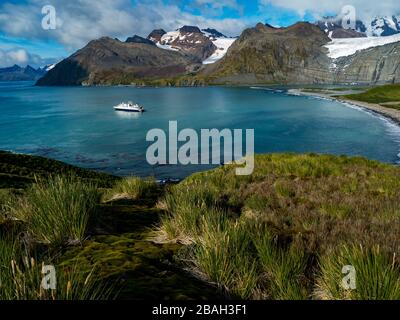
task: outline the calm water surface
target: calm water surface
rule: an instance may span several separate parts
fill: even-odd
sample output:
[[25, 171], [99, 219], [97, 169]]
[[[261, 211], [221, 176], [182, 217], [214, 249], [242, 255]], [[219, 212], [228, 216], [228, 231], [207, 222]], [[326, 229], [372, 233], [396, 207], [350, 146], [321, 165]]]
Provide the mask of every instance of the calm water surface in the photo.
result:
[[[315, 98], [290, 96], [283, 92], [245, 88], [143, 88], [121, 87], [35, 87], [30, 83], [0, 83], [0, 149], [49, 157], [80, 166], [122, 175], [155, 176], [159, 178], [182, 178], [196, 171], [209, 169], [205, 166], [191, 166], [171, 165], [154, 167], [147, 164], [145, 156], [147, 147], [151, 144], [145, 140], [147, 131], [154, 128], [168, 129], [169, 120], [178, 120], [178, 129], [191, 128], [198, 130], [205, 128], [255, 129], [255, 149], [256, 153], [279, 152], [311, 152], [352, 155], [358, 155], [391, 163], [399, 162], [400, 142], [400, 128], [391, 122], [363, 111], [334, 102]], [[127, 99], [144, 105], [148, 112], [138, 115], [115, 112], [111, 107]]]

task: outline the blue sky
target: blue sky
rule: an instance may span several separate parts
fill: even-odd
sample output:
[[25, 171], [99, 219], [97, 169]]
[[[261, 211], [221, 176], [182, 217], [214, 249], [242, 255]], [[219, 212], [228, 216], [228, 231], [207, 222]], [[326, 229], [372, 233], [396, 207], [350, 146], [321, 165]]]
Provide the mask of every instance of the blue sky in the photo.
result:
[[[93, 39], [103, 36], [109, 36], [123, 39], [134, 34], [145, 36], [154, 28], [163, 28], [168, 31], [176, 29], [183, 25], [196, 25], [202, 28], [212, 27], [230, 36], [239, 35], [244, 28], [253, 26], [259, 22], [267, 23], [277, 26], [288, 26], [300, 20], [313, 21], [324, 15], [339, 13], [342, 6], [352, 4], [357, 8], [360, 15], [383, 14], [392, 14], [400, 11], [398, 0], [383, 0], [378, 4], [371, 1], [357, 0], [218, 0], [90, 0], [0, 0], [0, 68], [15, 63], [22, 65], [30, 64], [37, 66], [56, 61], [69, 55]], [[44, 16], [41, 11], [44, 5], [52, 5], [56, 9], [57, 25], [55, 30], [43, 30], [41, 23]]]

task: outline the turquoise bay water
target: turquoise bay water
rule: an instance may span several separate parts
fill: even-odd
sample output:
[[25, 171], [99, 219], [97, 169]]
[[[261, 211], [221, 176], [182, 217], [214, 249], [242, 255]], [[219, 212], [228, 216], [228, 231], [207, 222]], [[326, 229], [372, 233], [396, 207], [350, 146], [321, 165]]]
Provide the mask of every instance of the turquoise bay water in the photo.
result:
[[[210, 168], [206, 166], [185, 166], [177, 165], [151, 166], [147, 164], [145, 156], [149, 143], [145, 139], [147, 131], [154, 128], [168, 129], [168, 121], [178, 120], [178, 129], [190, 128], [197, 129], [255, 129], [255, 149], [256, 153], [279, 152], [311, 152], [352, 155], [358, 155], [390, 163], [399, 162], [400, 128], [391, 122], [363, 111], [334, 102], [315, 98], [291, 96], [285, 93], [268, 90], [254, 90], [250, 88], [143, 88], [121, 87], [35, 87], [30, 83], [16, 83], [0, 83], [0, 149], [49, 157], [80, 166], [122, 175], [155, 176], [159, 178], [182, 178], [194, 172]], [[115, 112], [111, 107], [127, 99], [144, 105], [148, 112], [138, 115]]]

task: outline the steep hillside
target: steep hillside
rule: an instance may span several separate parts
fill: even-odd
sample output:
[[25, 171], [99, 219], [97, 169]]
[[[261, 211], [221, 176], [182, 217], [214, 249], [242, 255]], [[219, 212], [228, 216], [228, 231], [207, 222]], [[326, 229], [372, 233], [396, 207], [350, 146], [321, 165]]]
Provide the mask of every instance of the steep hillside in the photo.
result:
[[323, 46], [330, 41], [329, 37], [316, 26], [308, 23], [299, 23], [287, 28], [275, 28], [259, 23], [256, 27], [245, 30], [239, 38], [231, 47], [226, 56], [216, 65], [203, 72], [217, 83], [295, 83], [327, 82], [326, 76], [330, 60], [327, 56], [327, 50]]
[[153, 45], [144, 43], [130, 42], [125, 43], [107, 37], [92, 41], [86, 46], [58, 64], [41, 79], [36, 83], [39, 85], [85, 85], [108, 84], [131, 84], [140, 79], [165, 78], [181, 75], [196, 69], [196, 64], [188, 57], [181, 53], [160, 49]]

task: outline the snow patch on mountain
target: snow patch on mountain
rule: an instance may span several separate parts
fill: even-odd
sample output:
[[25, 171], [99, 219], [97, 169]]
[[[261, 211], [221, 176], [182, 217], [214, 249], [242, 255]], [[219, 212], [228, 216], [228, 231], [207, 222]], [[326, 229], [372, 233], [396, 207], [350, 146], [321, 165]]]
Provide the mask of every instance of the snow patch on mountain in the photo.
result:
[[181, 36], [180, 31], [178, 30], [176, 31], [172, 31], [168, 32], [164, 35], [161, 38], [161, 43], [165, 43], [165, 44], [174, 42], [177, 38]]
[[325, 46], [329, 51], [328, 56], [331, 58], [336, 59], [341, 57], [348, 56], [355, 54], [356, 52], [374, 47], [381, 46], [392, 43], [399, 42], [400, 40], [400, 34], [390, 36], [380, 37], [354, 38], [334, 39], [329, 43]]
[[54, 64], [50, 64], [52, 65], [45, 66], [45, 71], [47, 72], [53, 69], [56, 65], [56, 63]]
[[203, 61], [203, 64], [212, 64], [223, 58], [226, 54], [228, 50], [235, 41], [237, 39], [233, 38], [216, 38], [213, 42], [217, 48], [217, 49], [212, 56], [211, 56], [207, 59]]
[[157, 42], [156, 45], [158, 47], [161, 49], [173, 51], [179, 51], [179, 49], [174, 47], [170, 45], [164, 44], [159, 43], [161, 42]]
[[161, 38], [160, 41], [154, 41], [152, 38], [151, 40], [156, 43], [157, 47], [167, 50], [176, 51], [180, 51], [180, 47], [175, 43], [179, 43], [179, 41], [185, 41], [189, 45], [201, 45], [202, 41], [197, 39], [198, 40], [190, 40], [197, 37], [192, 36], [199, 33], [208, 38], [217, 48], [213, 54], [209, 57], [203, 61], [203, 64], [211, 64], [223, 58], [230, 47], [237, 38], [229, 38], [221, 33], [214, 29], [205, 29], [201, 30], [196, 27], [183, 27], [175, 31], [166, 32]]

